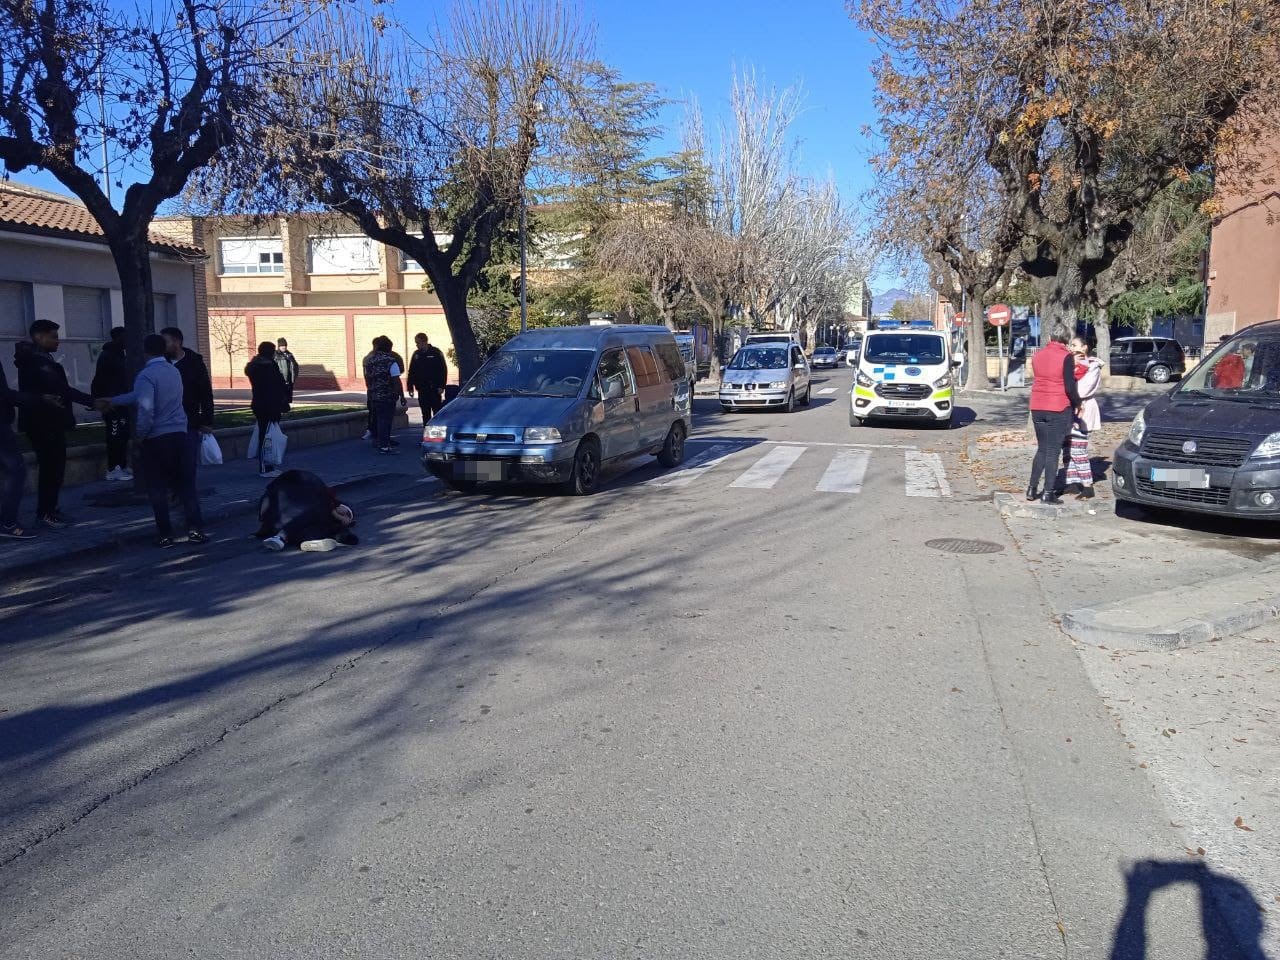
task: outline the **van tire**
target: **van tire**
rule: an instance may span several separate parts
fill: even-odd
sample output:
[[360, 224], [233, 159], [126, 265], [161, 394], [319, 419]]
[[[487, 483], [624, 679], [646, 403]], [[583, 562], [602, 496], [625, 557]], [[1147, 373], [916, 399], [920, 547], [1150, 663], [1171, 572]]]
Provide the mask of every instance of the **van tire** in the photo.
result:
[[865, 418], [857, 417], [851, 409], [849, 415], [849, 423], [850, 427], [861, 427], [865, 425]]
[[1171, 370], [1167, 365], [1161, 364], [1156, 364], [1148, 370], [1147, 378], [1149, 382], [1157, 384], [1164, 384], [1169, 382], [1171, 378]]
[[685, 446], [685, 427], [682, 421], [676, 421], [671, 425], [662, 447], [656, 456], [659, 463], [662, 467], [669, 469], [677, 466], [684, 460]]
[[573, 460], [570, 476], [561, 485], [562, 493], [573, 496], [586, 496], [595, 492], [599, 485], [601, 461], [598, 441], [593, 437], [586, 437], [579, 441]]

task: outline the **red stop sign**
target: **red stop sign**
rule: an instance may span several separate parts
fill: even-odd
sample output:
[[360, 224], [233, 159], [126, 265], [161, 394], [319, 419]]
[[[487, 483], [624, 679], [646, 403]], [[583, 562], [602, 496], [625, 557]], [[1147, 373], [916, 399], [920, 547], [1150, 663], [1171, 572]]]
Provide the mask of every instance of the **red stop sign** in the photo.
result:
[[1000, 327], [1007, 326], [1011, 320], [1011, 310], [1009, 306], [1001, 304], [996, 304], [989, 307], [987, 311], [987, 318], [988, 322], [995, 326]]

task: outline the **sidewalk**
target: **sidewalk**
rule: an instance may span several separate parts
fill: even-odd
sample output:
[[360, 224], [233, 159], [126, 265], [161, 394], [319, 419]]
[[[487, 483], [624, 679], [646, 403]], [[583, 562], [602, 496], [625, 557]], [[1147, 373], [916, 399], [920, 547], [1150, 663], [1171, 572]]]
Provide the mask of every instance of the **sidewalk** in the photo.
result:
[[[62, 491], [62, 509], [75, 523], [64, 530], [37, 530], [38, 539], [22, 542], [0, 540], [0, 583], [35, 572], [47, 572], [56, 564], [113, 551], [125, 545], [150, 543], [156, 533], [150, 506], [144, 499], [122, 505], [102, 505], [109, 497], [124, 494], [129, 485], [103, 481]], [[314, 471], [332, 486], [338, 487], [378, 477], [403, 476], [406, 481], [424, 476], [417, 449], [422, 427], [416, 422], [395, 433], [401, 444], [398, 455], [380, 455], [365, 441], [353, 440], [287, 452], [284, 467]], [[199, 477], [202, 510], [207, 528], [231, 518], [242, 517], [246, 535], [252, 531], [252, 521], [262, 492], [270, 478], [259, 477], [256, 460], [236, 459], [219, 466], [200, 468]], [[32, 497], [25, 496], [19, 514], [23, 523], [30, 523], [34, 508]], [[173, 508], [175, 530], [181, 530], [181, 508]], [[195, 549], [179, 543], [175, 550]]]

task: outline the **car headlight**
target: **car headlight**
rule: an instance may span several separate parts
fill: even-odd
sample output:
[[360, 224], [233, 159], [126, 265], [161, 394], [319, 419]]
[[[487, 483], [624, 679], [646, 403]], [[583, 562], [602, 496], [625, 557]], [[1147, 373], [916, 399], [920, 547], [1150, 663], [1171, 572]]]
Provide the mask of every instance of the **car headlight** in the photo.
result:
[[944, 389], [952, 386], [952, 379], [949, 373], [944, 375], [933, 383], [933, 387], [936, 389]]
[[1135, 446], [1140, 446], [1145, 432], [1145, 419], [1144, 412], [1140, 411], [1135, 418], [1131, 426], [1128, 436], [1128, 441]]
[[552, 427], [526, 427], [523, 432], [523, 438], [525, 443], [543, 443], [560, 442], [562, 439], [560, 431], [556, 428]]
[[424, 429], [422, 443], [442, 442], [447, 439], [447, 427], [442, 425], [427, 425]]
[[787, 385], [787, 380], [770, 383], [768, 386], [773, 389], [784, 389]]
[[1250, 456], [1258, 459], [1280, 457], [1280, 432], [1271, 434], [1261, 442]]

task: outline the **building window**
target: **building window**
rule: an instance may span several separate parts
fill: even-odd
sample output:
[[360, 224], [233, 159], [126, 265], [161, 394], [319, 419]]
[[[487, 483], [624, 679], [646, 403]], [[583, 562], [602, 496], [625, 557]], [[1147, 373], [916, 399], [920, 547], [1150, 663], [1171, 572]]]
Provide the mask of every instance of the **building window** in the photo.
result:
[[309, 272], [313, 274], [351, 274], [376, 273], [379, 269], [379, 259], [375, 243], [370, 238], [363, 236], [318, 237], [308, 238], [309, 258]]
[[425, 273], [424, 269], [420, 263], [402, 251], [400, 253], [400, 271], [403, 273]]
[[268, 274], [284, 274], [284, 258], [282, 238], [240, 238], [219, 240], [219, 249], [222, 275]]
[[26, 337], [33, 319], [33, 292], [31, 283], [8, 281], [0, 281], [0, 336], [22, 338]]
[[176, 309], [176, 298], [174, 294], [156, 293], [153, 295], [154, 305], [154, 317], [155, 329], [159, 330], [165, 327], [176, 326], [177, 322]]
[[65, 339], [98, 340], [106, 337], [110, 324], [110, 295], [107, 289], [64, 285], [62, 289], [64, 314], [61, 334]]

